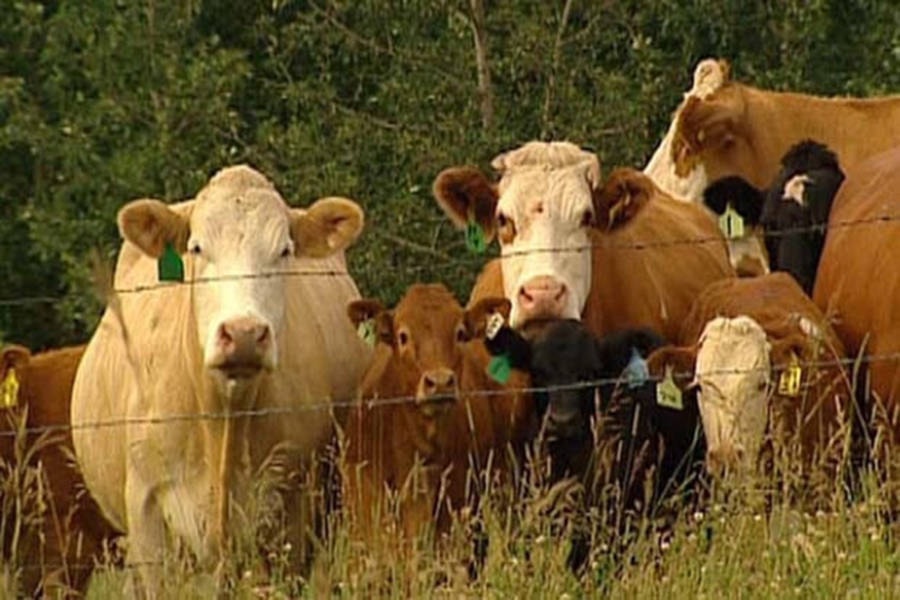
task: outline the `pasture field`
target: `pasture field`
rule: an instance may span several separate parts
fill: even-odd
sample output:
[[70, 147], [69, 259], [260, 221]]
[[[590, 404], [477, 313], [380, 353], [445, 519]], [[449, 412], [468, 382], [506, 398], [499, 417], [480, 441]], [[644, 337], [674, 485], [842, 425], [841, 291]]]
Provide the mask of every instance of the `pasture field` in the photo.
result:
[[[615, 598], [820, 597], [884, 598], [894, 596], [900, 588], [900, 555], [896, 547], [897, 530], [886, 517], [886, 493], [868, 474], [850, 503], [842, 483], [819, 493], [819, 509], [802, 510], [792, 499], [788, 484], [763, 479], [725, 493], [715, 489], [703, 512], [683, 511], [670, 535], [661, 541], [648, 518], [634, 524], [635, 542], [612, 552], [608, 529], [596, 523], [591, 526], [593, 541], [586, 574], [578, 579], [565, 566], [571, 539], [566, 531], [574, 513], [595, 520], [580, 507], [577, 486], [559, 485], [549, 490], [532, 484], [498, 485], [489, 491], [483, 501], [482, 523], [489, 540], [485, 562], [477, 579], [470, 579], [465, 568], [472, 556], [472, 539], [459, 519], [438, 552], [427, 538], [416, 540], [415, 548], [400, 557], [391, 542], [374, 549], [351, 540], [347, 525], [332, 513], [308, 580], [284, 572], [279, 547], [269, 550], [265, 568], [255, 552], [248, 551], [259, 531], [247, 531], [246, 539], [238, 540], [233, 562], [228, 567], [230, 586], [224, 596], [237, 598], [356, 597], [374, 598], [439, 597], [540, 598], [611, 597]], [[197, 575], [190, 565], [173, 556], [163, 567], [166, 597], [207, 599], [215, 594], [216, 584], [210, 575]], [[33, 473], [22, 473], [17, 477], [3, 477], [4, 527], [12, 524], [9, 515], [38, 501], [39, 487]], [[87, 596], [92, 600], [120, 598], [127, 592], [128, 572], [104, 564], [96, 572]], [[15, 596], [11, 565], [3, 565], [4, 597]], [[262, 512], [249, 522], [265, 524]], [[24, 485], [17, 495], [11, 486]], [[388, 530], [384, 539], [395, 539]]]

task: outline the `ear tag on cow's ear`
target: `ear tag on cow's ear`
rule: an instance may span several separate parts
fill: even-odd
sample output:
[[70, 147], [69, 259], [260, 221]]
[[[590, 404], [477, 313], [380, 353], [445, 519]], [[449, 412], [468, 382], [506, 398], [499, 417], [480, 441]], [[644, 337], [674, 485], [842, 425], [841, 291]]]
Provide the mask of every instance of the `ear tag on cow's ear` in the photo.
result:
[[486, 249], [485, 235], [480, 225], [475, 220], [469, 220], [466, 226], [465, 236], [467, 249], [474, 254], [483, 254]]
[[656, 399], [658, 405], [677, 410], [683, 410], [682, 392], [678, 386], [674, 382], [671, 365], [665, 366], [665, 374], [662, 381], [658, 382], [656, 388]]
[[634, 389], [639, 387], [645, 383], [649, 378], [649, 372], [646, 361], [636, 349], [632, 348], [631, 358], [625, 369], [625, 373], [627, 384], [630, 389]]
[[158, 260], [158, 279], [160, 282], [165, 281], [180, 282], [184, 282], [184, 265], [180, 256], [171, 243], [166, 243], [165, 248]]
[[490, 316], [487, 321], [485, 332], [486, 339], [493, 340], [505, 323], [505, 320], [502, 314], [498, 312], [494, 312]]
[[779, 395], [794, 397], [798, 396], [800, 392], [800, 386], [802, 378], [802, 369], [795, 354], [791, 353], [791, 362], [779, 376], [778, 391]]
[[360, 338], [366, 344], [370, 347], [374, 347], [376, 340], [376, 328], [375, 319], [370, 318], [360, 322], [357, 328], [357, 333]]
[[511, 365], [509, 357], [505, 354], [501, 354], [493, 357], [488, 365], [487, 372], [490, 377], [495, 381], [501, 384], [505, 384], [509, 379], [511, 372]]
[[19, 382], [14, 368], [9, 368], [6, 376], [0, 384], [0, 407], [9, 409], [17, 406], [18, 400]]
[[731, 239], [737, 239], [744, 237], [744, 223], [743, 219], [739, 213], [733, 209], [732, 205], [728, 203], [724, 212], [720, 217], [718, 221], [720, 229], [726, 238]]

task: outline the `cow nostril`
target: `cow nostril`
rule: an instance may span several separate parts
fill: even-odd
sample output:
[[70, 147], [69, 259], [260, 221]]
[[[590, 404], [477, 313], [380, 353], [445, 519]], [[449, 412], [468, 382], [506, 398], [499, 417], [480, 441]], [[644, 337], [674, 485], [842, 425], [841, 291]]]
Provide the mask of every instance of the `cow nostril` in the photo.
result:
[[522, 299], [528, 302], [532, 302], [533, 300], [533, 296], [528, 293], [524, 287], [520, 288], [519, 295]]
[[229, 331], [226, 324], [219, 325], [218, 334], [218, 339], [221, 344], [226, 345], [233, 342], [233, 337]]
[[561, 300], [566, 293], [567, 291], [565, 284], [561, 284], [559, 287], [558, 292], [555, 297], [555, 300]]
[[429, 376], [425, 376], [424, 379], [424, 383], [427, 390], [432, 390], [435, 388], [436, 384], [433, 379]]
[[257, 338], [257, 344], [261, 346], [267, 344], [270, 339], [270, 330], [268, 326], [262, 326], [259, 334]]

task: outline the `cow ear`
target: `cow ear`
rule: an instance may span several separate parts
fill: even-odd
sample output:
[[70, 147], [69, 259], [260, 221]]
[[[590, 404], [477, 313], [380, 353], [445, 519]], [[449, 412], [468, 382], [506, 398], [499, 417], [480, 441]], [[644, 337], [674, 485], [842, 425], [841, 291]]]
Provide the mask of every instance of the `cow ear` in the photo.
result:
[[20, 345], [11, 344], [3, 347], [0, 351], [0, 381], [4, 381], [10, 368], [21, 369], [29, 363], [31, 356], [30, 350]]
[[640, 172], [629, 168], [618, 168], [612, 172], [605, 184], [593, 193], [593, 199], [595, 211], [596, 226], [603, 230], [611, 230], [628, 222], [649, 202], [657, 189], [652, 181], [647, 176]]
[[376, 333], [378, 340], [389, 345], [393, 345], [394, 334], [393, 329], [393, 324], [391, 312], [384, 307], [379, 300], [371, 299], [361, 299], [352, 302], [348, 305], [347, 310], [348, 316], [353, 325], [358, 328], [361, 323], [370, 320], [374, 320], [376, 329]]
[[648, 372], [655, 378], [660, 378], [664, 376], [667, 368], [670, 368], [676, 382], [681, 388], [693, 386], [694, 382], [694, 376], [696, 365], [697, 348], [690, 346], [675, 346], [669, 345], [654, 350], [647, 359]]
[[511, 304], [508, 299], [499, 297], [488, 297], [477, 301], [475, 305], [466, 310], [464, 319], [467, 331], [472, 338], [479, 338], [485, 335], [488, 320], [491, 315], [497, 313], [501, 314], [505, 322], [508, 321], [511, 308]]
[[314, 258], [323, 258], [348, 247], [359, 237], [364, 225], [364, 213], [357, 203], [351, 200], [339, 197], [326, 197], [318, 200], [307, 209], [292, 209], [290, 217], [291, 221], [291, 233], [295, 243], [295, 255]]
[[716, 149], [733, 142], [736, 136], [740, 112], [739, 102], [733, 95], [719, 92], [704, 99], [694, 96], [687, 98], [677, 118], [676, 134], [673, 140], [672, 151], [676, 175], [683, 177], [689, 174], [703, 152]]
[[189, 214], [182, 214], [173, 210], [162, 201], [151, 199], [141, 199], [127, 203], [118, 213], [118, 225], [122, 237], [136, 246], [143, 252], [153, 258], [160, 258], [167, 244], [171, 244], [178, 253], [182, 254], [186, 251], [187, 241], [190, 235]]
[[492, 241], [495, 234], [495, 213], [498, 197], [496, 186], [476, 167], [467, 166], [444, 169], [434, 181], [433, 192], [438, 204], [457, 228], [463, 228], [473, 219], [482, 229], [487, 242]]

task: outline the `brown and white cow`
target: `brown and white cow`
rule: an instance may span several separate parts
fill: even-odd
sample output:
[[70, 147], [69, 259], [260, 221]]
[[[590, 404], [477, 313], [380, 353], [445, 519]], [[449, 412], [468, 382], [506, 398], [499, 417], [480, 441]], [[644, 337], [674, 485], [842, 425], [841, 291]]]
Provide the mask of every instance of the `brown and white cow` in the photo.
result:
[[[534, 426], [530, 396], [515, 392], [503, 393], [503, 388], [485, 374], [489, 359], [482, 336], [487, 317], [496, 312], [507, 316], [510, 302], [503, 298], [486, 298], [466, 311], [442, 284], [412, 285], [394, 309], [388, 311], [376, 300], [359, 300], [349, 305], [350, 319], [357, 324], [371, 319], [377, 332], [376, 356], [360, 383], [360, 404], [351, 412], [346, 429], [345, 495], [355, 532], [370, 543], [377, 543], [378, 534], [392, 536], [396, 526], [407, 542], [434, 527], [439, 535], [449, 531], [452, 512], [471, 505], [476, 496], [467, 497], [467, 490], [477, 491], [488, 467], [503, 468], [509, 450], [520, 450]], [[528, 387], [527, 377], [514, 373], [506, 385], [511, 389]]]
[[849, 169], [861, 161], [894, 146], [900, 138], [900, 95], [869, 99], [815, 96], [804, 94], [763, 90], [732, 80], [727, 61], [707, 59], [697, 64], [694, 77], [695, 83], [675, 112], [671, 126], [644, 171], [659, 186], [674, 197], [699, 202], [703, 191], [709, 183], [730, 175], [739, 175], [759, 189], [767, 187], [779, 171], [779, 160], [791, 146], [807, 138], [814, 139], [835, 151], [843, 168]]
[[[769, 449], [821, 483], [831, 483], [842, 455], [849, 420], [852, 394], [844, 363], [846, 356], [843, 345], [821, 312], [790, 275], [782, 272], [754, 278], [714, 282], [701, 294], [683, 324], [680, 340], [684, 345], [681, 349], [668, 348], [672, 365], [679, 371], [693, 371], [699, 388], [699, 403], [708, 448], [708, 466], [715, 472], [726, 466], [746, 471], [755, 469], [763, 451]], [[781, 387], [781, 376], [793, 363], [801, 366], [799, 386], [794, 391]]]
[[[20, 586], [23, 593], [31, 597], [39, 592], [48, 596], [67, 591], [84, 594], [96, 561], [103, 559], [104, 549], [119, 535], [104, 518], [86, 490], [79, 470], [73, 461], [72, 436], [69, 426], [71, 392], [78, 364], [84, 352], [84, 346], [59, 349], [33, 355], [22, 346], [10, 345], [0, 349], [0, 382], [12, 376], [18, 381], [18, 394], [12, 399], [16, 405], [0, 409], [0, 458], [3, 462], [0, 477], [7, 485], [18, 479], [21, 488], [16, 490], [6, 487], [0, 495], [3, 513], [2, 555], [8, 560], [14, 555], [13, 565], [21, 566]], [[26, 470], [31, 470], [36, 477], [28, 477]]]
[[633, 169], [617, 169], [602, 183], [598, 157], [567, 142], [532, 142], [497, 157], [492, 164], [502, 175], [496, 184], [475, 167], [446, 168], [437, 178], [433, 190], [440, 206], [455, 224], [463, 228], [471, 219], [481, 227], [489, 241], [496, 237], [501, 245], [501, 258], [486, 264], [470, 296], [470, 304], [483, 297], [503, 295], [512, 302], [511, 323], [515, 328], [533, 318], [583, 318], [594, 335], [603, 335], [615, 329], [648, 326], [672, 340], [694, 299], [709, 282], [733, 276], [724, 241], [714, 220], [702, 206], [676, 201], [658, 189], [648, 177]]
[[[287, 478], [309, 475], [311, 457], [328, 443], [332, 432], [331, 399], [351, 396], [352, 381], [366, 367], [370, 353], [346, 320], [333, 315], [359, 294], [343, 267], [341, 252], [362, 232], [363, 212], [353, 201], [326, 197], [306, 209], [290, 209], [267, 177], [244, 165], [220, 170], [192, 201], [170, 206], [156, 200], [136, 200], [119, 211], [118, 222], [124, 241], [113, 281], [117, 290], [86, 350], [75, 381], [72, 403], [75, 449], [89, 489], [112, 524], [128, 534], [127, 562], [142, 566], [145, 586], [152, 595], [163, 585], [153, 568], [174, 548], [185, 550], [204, 568], [222, 567], [237, 533], [251, 528], [242, 515], [249, 499], [251, 475], [273, 459]], [[311, 511], [298, 487], [286, 484], [281, 498], [293, 564], [306, 560]], [[158, 283], [157, 259], [169, 244], [184, 261], [185, 284]], [[81, 423], [123, 421], [119, 426], [78, 428]]]
[[[900, 145], [845, 171], [846, 178], [833, 203], [829, 219], [829, 226], [815, 282], [813, 298], [822, 310], [834, 317], [836, 331], [852, 356], [863, 355], [863, 366], [867, 369], [872, 398], [879, 424], [887, 427], [885, 440], [896, 457], [900, 433], [898, 416], [900, 404], [900, 325], [896, 308], [900, 299], [900, 273], [897, 269], [895, 247], [900, 250]], [[898, 458], [893, 458], [895, 470]]]

